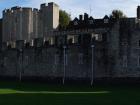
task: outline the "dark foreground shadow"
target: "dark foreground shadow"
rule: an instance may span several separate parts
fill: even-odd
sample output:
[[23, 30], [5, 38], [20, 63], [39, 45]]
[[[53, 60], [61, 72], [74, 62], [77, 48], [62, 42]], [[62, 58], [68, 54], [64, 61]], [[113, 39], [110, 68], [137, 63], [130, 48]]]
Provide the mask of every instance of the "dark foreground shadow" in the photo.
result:
[[[37, 83], [30, 83], [10, 82], [0, 82], [0, 105], [139, 105], [140, 103], [139, 96], [140, 98], [140, 87], [134, 86], [128, 86], [130, 85], [122, 86], [96, 86], [92, 87], [83, 85], [62, 85], [50, 84], [52, 85]], [[96, 92], [94, 93], [64, 93], [62, 92]], [[7, 92], [6, 89], [10, 89], [14, 91], [13, 93]], [[51, 93], [52, 92], [60, 92], [59, 94]], [[4, 91], [2, 90], [5, 89]]]
[[140, 96], [140, 95], [131, 93], [131, 94], [122, 93], [122, 96], [120, 93], [115, 92], [113, 93], [94, 94], [45, 94], [40, 93], [38, 94], [34, 93], [18, 94], [20, 93], [12, 94], [0, 94], [0, 105], [139, 105], [140, 101], [138, 97]]

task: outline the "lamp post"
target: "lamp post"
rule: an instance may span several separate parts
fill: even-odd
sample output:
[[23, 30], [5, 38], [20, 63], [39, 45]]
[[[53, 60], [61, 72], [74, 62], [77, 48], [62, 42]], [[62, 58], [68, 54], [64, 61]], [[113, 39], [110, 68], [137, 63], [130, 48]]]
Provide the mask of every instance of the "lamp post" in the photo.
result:
[[21, 81], [22, 77], [23, 64], [23, 49], [20, 49], [19, 51], [20, 55], [19, 53], [20, 61], [20, 68], [21, 66], [19, 76], [19, 81]]
[[91, 87], [93, 85], [94, 79], [93, 74], [94, 76], [93, 72], [94, 74], [94, 47], [96, 46], [92, 45], [91, 46], [92, 52], [92, 56], [91, 69]]
[[65, 82], [65, 76], [66, 64], [66, 46], [64, 44], [63, 48], [64, 50], [63, 54], [64, 52], [64, 57], [63, 62], [64, 60], [63, 65], [63, 86]]

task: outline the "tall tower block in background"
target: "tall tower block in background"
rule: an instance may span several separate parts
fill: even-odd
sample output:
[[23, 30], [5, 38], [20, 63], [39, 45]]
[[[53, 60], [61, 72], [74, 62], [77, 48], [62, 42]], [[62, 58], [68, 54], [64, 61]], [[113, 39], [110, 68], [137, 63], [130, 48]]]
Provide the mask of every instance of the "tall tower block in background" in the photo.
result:
[[59, 6], [56, 4], [52, 2], [48, 3], [47, 7], [46, 4], [41, 4], [40, 11], [40, 22], [41, 20], [40, 25], [41, 23], [43, 30], [42, 28], [43, 36], [45, 35], [47, 31], [49, 31], [57, 29], [57, 28], [59, 24]]

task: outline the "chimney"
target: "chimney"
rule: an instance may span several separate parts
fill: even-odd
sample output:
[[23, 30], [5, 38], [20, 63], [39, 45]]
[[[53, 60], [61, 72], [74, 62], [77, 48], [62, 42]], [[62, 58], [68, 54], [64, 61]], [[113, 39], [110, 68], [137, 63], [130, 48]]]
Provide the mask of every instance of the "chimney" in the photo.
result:
[[137, 18], [140, 19], [140, 6], [138, 6], [137, 9]]
[[88, 14], [86, 13], [84, 13], [84, 20], [88, 20]]
[[83, 15], [79, 15], [79, 20], [82, 21], [83, 19]]

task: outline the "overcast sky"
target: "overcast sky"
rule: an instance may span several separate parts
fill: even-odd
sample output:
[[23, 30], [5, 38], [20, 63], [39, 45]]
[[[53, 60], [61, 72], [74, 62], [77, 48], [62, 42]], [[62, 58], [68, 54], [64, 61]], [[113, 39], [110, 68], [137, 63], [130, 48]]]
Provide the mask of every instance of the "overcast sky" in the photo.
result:
[[72, 19], [80, 14], [86, 13], [85, 12], [90, 14], [95, 18], [100, 18], [104, 17], [105, 14], [109, 15], [113, 9], [119, 9], [123, 11], [128, 17], [136, 17], [136, 9], [139, 4], [140, 6], [140, 0], [0, 0], [0, 17], [2, 17], [2, 10], [6, 9], [4, 8], [9, 8], [14, 6], [31, 7], [35, 8], [39, 8], [41, 3], [48, 2], [53, 2], [57, 3], [60, 7], [60, 8], [66, 10], [69, 14], [70, 12]]

